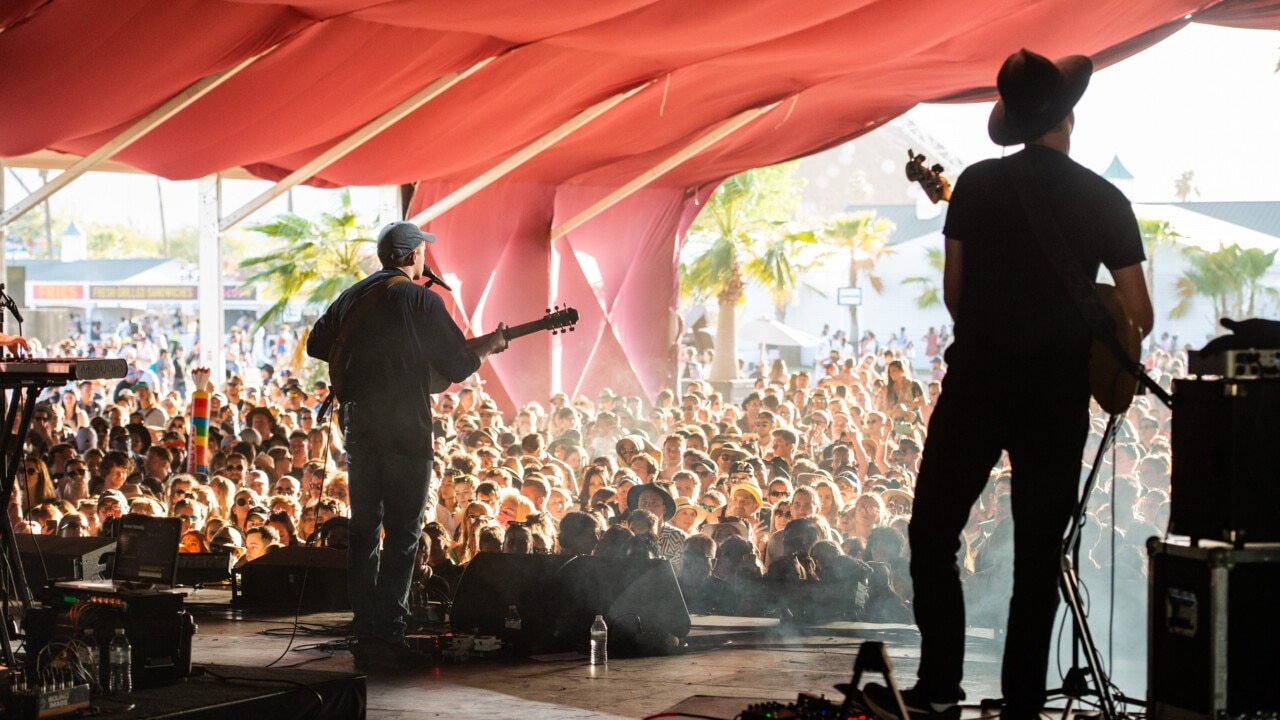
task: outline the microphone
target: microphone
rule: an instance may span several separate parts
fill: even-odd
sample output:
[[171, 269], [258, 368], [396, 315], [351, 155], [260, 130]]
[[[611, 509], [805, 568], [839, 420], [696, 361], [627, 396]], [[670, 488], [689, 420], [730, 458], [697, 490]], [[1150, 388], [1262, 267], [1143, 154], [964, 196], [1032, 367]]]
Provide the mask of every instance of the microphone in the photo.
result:
[[[423, 270], [423, 275], [429, 280], [428, 287], [432, 284], [438, 285], [444, 289], [444, 290], [452, 292], [452, 288], [439, 277], [435, 273], [430, 266], [424, 265]], [[21, 322], [21, 318], [19, 318], [19, 322]]]
[[23, 317], [18, 308], [16, 303], [11, 296], [5, 294], [3, 297], [4, 306], [8, 308], [17, 320], [19, 324], [23, 324], [25, 322]]

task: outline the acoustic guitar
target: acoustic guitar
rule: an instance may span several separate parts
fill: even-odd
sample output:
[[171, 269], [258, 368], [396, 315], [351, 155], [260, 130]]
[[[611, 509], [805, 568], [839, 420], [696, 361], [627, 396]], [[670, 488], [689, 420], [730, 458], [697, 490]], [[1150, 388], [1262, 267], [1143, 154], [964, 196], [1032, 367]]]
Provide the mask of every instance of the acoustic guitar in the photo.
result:
[[[508, 341], [540, 331], [550, 331], [554, 334], [572, 331], [579, 319], [579, 312], [571, 307], [548, 309], [543, 317], [534, 321], [506, 328], [503, 335]], [[441, 375], [432, 366], [429, 376], [429, 393], [436, 394], [444, 391], [454, 383]], [[488, 334], [471, 338], [467, 343], [468, 349], [476, 349], [494, 334]]]
[[[1095, 287], [1104, 308], [1115, 326], [1115, 338], [1127, 357], [1121, 359], [1108, 343], [1097, 337], [1092, 340], [1089, 363], [1090, 393], [1106, 413], [1114, 415], [1128, 411], [1140, 383], [1127, 368], [1135, 364], [1140, 353], [1141, 333], [1123, 299], [1113, 285], [1096, 282]], [[939, 164], [928, 166], [924, 155], [908, 149], [907, 179], [918, 183], [933, 203], [950, 200], [951, 190], [950, 182], [942, 175], [943, 167]]]

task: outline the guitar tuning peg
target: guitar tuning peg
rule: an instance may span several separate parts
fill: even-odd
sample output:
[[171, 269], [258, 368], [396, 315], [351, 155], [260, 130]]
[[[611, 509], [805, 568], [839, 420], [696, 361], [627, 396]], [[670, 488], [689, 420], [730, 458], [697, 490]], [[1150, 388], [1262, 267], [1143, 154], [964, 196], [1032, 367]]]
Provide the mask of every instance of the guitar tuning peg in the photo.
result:
[[549, 308], [547, 308], [545, 312], [547, 313], [545, 314], [551, 314], [552, 310]]
[[576, 326], [570, 326], [567, 330], [571, 332], [576, 330]]

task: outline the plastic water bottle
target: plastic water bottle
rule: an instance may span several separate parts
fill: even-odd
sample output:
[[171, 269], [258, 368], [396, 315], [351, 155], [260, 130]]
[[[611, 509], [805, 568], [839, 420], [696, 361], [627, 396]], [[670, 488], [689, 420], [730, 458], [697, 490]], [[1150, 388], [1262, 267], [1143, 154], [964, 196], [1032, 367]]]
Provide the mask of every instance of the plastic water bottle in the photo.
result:
[[590, 649], [589, 664], [594, 665], [607, 665], [607, 648], [608, 628], [602, 615], [597, 615], [590, 629]]
[[109, 662], [110, 666], [109, 683], [109, 693], [130, 693], [132, 689], [131, 662], [131, 646], [123, 628], [117, 628], [115, 635], [109, 645]]
[[506, 630], [513, 631], [520, 631], [522, 628], [522, 622], [516, 605], [510, 605], [504, 621], [504, 626]]

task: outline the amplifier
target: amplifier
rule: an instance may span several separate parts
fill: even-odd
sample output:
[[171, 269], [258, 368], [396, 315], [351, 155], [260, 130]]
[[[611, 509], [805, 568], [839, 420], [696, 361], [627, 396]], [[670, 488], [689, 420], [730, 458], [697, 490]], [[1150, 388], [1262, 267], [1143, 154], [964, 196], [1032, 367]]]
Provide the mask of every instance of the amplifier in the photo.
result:
[[24, 620], [29, 675], [35, 671], [34, 663], [47, 644], [84, 639], [84, 630], [91, 630], [102, 660], [99, 679], [105, 688], [107, 677], [107, 647], [117, 627], [123, 627], [132, 647], [132, 668], [135, 687], [149, 687], [166, 684], [190, 676], [192, 668], [191, 649], [196, 626], [190, 615], [185, 612], [183, 594], [171, 592], [135, 592], [94, 589], [53, 587], [48, 590], [43, 607], [31, 608]]
[[1166, 544], [1153, 537], [1148, 543], [1149, 564], [1148, 661], [1148, 705], [1152, 720], [1219, 720], [1225, 718], [1275, 718], [1280, 712], [1280, 684], [1276, 683], [1275, 647], [1280, 646], [1280, 614], [1275, 613], [1274, 600], [1280, 593], [1280, 546], [1274, 545], [1241, 549], [1226, 547], [1191, 547]]
[[1234, 380], [1175, 379], [1172, 437], [1173, 457], [1171, 484], [1170, 533], [1233, 543], [1280, 541], [1280, 443], [1275, 442], [1280, 424], [1280, 379]]
[[1280, 378], [1280, 349], [1236, 349], [1221, 351], [1206, 357], [1198, 351], [1190, 351], [1188, 357], [1188, 373], [1202, 377], [1217, 376], [1226, 379], [1267, 378]]

